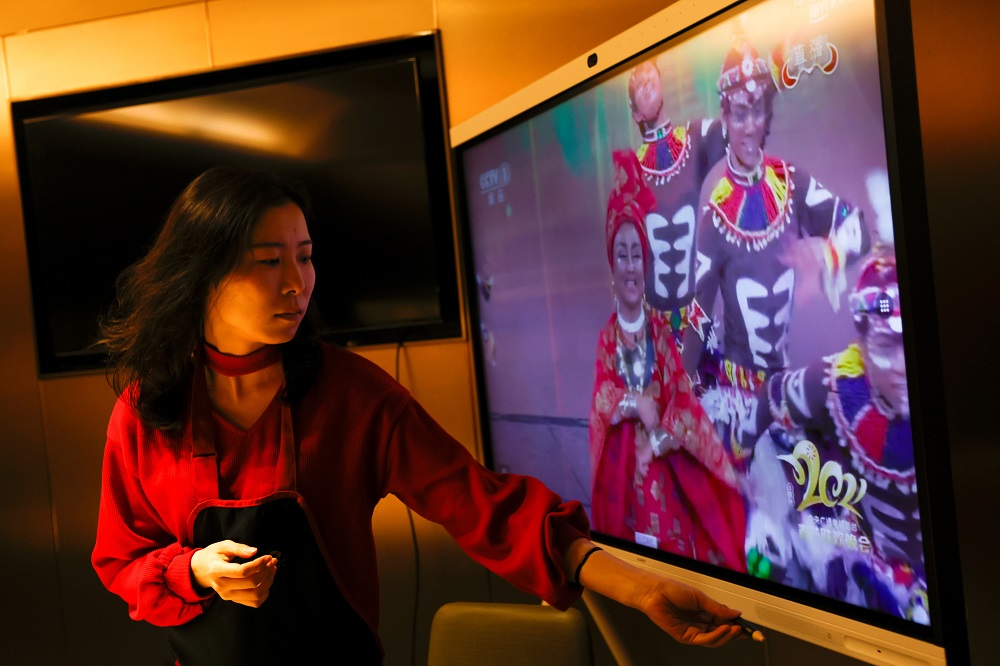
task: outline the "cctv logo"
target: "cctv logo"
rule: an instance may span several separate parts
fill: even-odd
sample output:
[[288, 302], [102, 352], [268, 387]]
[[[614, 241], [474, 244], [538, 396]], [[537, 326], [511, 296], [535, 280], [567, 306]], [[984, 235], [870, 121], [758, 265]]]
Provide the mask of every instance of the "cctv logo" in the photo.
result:
[[487, 193], [504, 187], [510, 184], [510, 168], [508, 163], [504, 162], [496, 168], [490, 169], [480, 174], [479, 179], [479, 186], [481, 193]]

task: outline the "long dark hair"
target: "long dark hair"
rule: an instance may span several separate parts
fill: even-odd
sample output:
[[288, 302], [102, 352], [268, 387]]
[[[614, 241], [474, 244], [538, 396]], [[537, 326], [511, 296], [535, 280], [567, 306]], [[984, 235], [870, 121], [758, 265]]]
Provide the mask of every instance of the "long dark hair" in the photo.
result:
[[[194, 365], [192, 356], [202, 339], [204, 326], [204, 307], [211, 289], [243, 262], [251, 247], [252, 232], [266, 210], [291, 202], [300, 207], [308, 223], [310, 216], [308, 196], [303, 188], [265, 172], [237, 167], [215, 167], [204, 172], [186, 187], [171, 206], [161, 230], [148, 253], [118, 276], [116, 300], [101, 322], [101, 344], [109, 355], [108, 379], [119, 397], [128, 390], [128, 400], [144, 423], [163, 430], [175, 430], [181, 428], [185, 401]], [[285, 400], [296, 400], [315, 376], [322, 323], [312, 303], [294, 339], [282, 346], [286, 383]]]

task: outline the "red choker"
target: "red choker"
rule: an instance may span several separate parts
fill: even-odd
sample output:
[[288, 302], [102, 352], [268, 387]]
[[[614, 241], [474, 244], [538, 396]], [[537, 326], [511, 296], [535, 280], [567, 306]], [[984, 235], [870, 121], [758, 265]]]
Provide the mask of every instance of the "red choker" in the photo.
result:
[[203, 345], [205, 365], [215, 372], [227, 376], [240, 376], [250, 374], [267, 368], [281, 361], [281, 348], [276, 345], [267, 345], [249, 354], [241, 356], [226, 354], [206, 343]]

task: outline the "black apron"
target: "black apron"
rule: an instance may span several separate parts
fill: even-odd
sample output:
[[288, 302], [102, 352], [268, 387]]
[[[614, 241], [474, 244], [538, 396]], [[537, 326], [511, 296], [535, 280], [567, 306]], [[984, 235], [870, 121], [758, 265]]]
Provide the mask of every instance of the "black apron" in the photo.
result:
[[192, 545], [200, 548], [225, 539], [257, 547], [255, 557], [275, 552], [280, 562], [268, 597], [258, 609], [213, 597], [202, 614], [186, 624], [167, 628], [168, 641], [181, 666], [247, 666], [271, 664], [330, 663], [349, 657], [351, 664], [382, 664], [380, 645], [371, 628], [349, 604], [335, 581], [309, 519], [304, 499], [296, 490], [295, 446], [289, 406], [282, 405], [279, 462], [280, 491], [254, 500], [219, 500], [218, 473], [211, 414], [201, 363], [197, 364], [189, 423], [196, 491], [199, 501], [188, 520]]

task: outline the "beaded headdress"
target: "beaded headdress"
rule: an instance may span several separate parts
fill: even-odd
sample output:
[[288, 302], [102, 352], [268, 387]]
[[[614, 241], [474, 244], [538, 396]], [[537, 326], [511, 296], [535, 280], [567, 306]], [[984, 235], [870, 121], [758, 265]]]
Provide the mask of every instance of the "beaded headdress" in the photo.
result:
[[861, 270], [855, 289], [849, 299], [851, 309], [856, 327], [863, 332], [874, 329], [902, 333], [902, 323], [900, 311], [898, 280], [895, 259], [890, 255], [877, 255], [865, 263]]
[[750, 43], [738, 37], [734, 45], [726, 55], [718, 82], [718, 89], [721, 96], [728, 96], [741, 90], [745, 91], [755, 98], [763, 94], [770, 80], [771, 74], [770, 69], [767, 63]]

